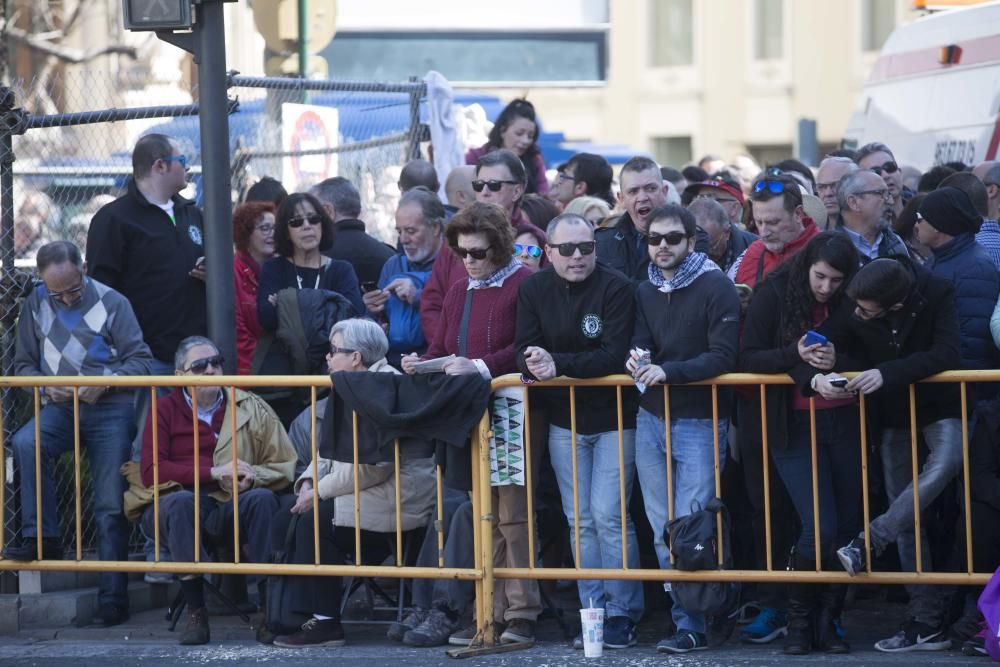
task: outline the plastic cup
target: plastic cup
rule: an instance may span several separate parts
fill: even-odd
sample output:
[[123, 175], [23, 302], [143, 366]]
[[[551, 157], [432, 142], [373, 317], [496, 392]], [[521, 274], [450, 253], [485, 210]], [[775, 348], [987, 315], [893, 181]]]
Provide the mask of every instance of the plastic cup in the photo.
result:
[[595, 657], [601, 657], [603, 653], [603, 623], [605, 610], [602, 608], [582, 608], [580, 611], [581, 615], [582, 635], [584, 650], [584, 656], [588, 658]]

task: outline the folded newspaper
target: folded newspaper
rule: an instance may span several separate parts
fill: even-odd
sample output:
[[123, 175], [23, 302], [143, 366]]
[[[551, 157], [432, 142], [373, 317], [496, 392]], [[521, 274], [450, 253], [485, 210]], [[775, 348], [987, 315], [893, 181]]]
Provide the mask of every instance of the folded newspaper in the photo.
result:
[[419, 362], [412, 365], [414, 372], [419, 374], [436, 373], [444, 372], [443, 367], [446, 363], [456, 358], [454, 354], [446, 356]]

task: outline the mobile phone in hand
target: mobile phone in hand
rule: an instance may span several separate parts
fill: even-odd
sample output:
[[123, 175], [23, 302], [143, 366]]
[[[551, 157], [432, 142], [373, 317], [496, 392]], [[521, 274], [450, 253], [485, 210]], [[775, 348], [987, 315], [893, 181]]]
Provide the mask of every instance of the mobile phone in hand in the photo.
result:
[[373, 281], [366, 281], [361, 283], [360, 288], [361, 286], [362, 293], [367, 293], [380, 290], [378, 289], [377, 282]]
[[821, 334], [812, 330], [808, 330], [805, 335], [805, 346], [807, 347], [818, 344], [821, 345], [825, 345], [829, 343], [829, 340]]
[[847, 378], [840, 377], [834, 378], [829, 380], [829, 384], [835, 387], [840, 388], [845, 388], [848, 382]]

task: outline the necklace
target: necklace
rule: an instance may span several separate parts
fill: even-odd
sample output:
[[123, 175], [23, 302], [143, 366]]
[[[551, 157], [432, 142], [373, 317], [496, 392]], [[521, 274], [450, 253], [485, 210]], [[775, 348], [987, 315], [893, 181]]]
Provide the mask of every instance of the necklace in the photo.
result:
[[[299, 267], [293, 263], [293, 266], [295, 271], [298, 289], [303, 289], [303, 279], [299, 272]], [[316, 268], [317, 272], [313, 288], [318, 290], [320, 283], [320, 270]], [[302, 267], [305, 268], [313, 268], [311, 267]]]

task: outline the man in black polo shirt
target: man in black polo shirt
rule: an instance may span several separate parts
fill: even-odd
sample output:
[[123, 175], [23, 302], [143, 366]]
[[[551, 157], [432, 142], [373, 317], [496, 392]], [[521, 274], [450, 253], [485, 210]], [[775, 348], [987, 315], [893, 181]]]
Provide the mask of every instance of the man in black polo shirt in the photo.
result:
[[206, 335], [206, 299], [202, 215], [194, 202], [178, 195], [187, 186], [187, 160], [176, 140], [161, 134], [148, 134], [138, 140], [132, 154], [133, 172], [125, 194], [100, 209], [92, 220], [87, 239], [86, 260], [89, 276], [123, 294], [132, 306], [146, 342], [153, 355], [152, 374], [173, 375], [173, 355], [180, 341], [190, 335]]

